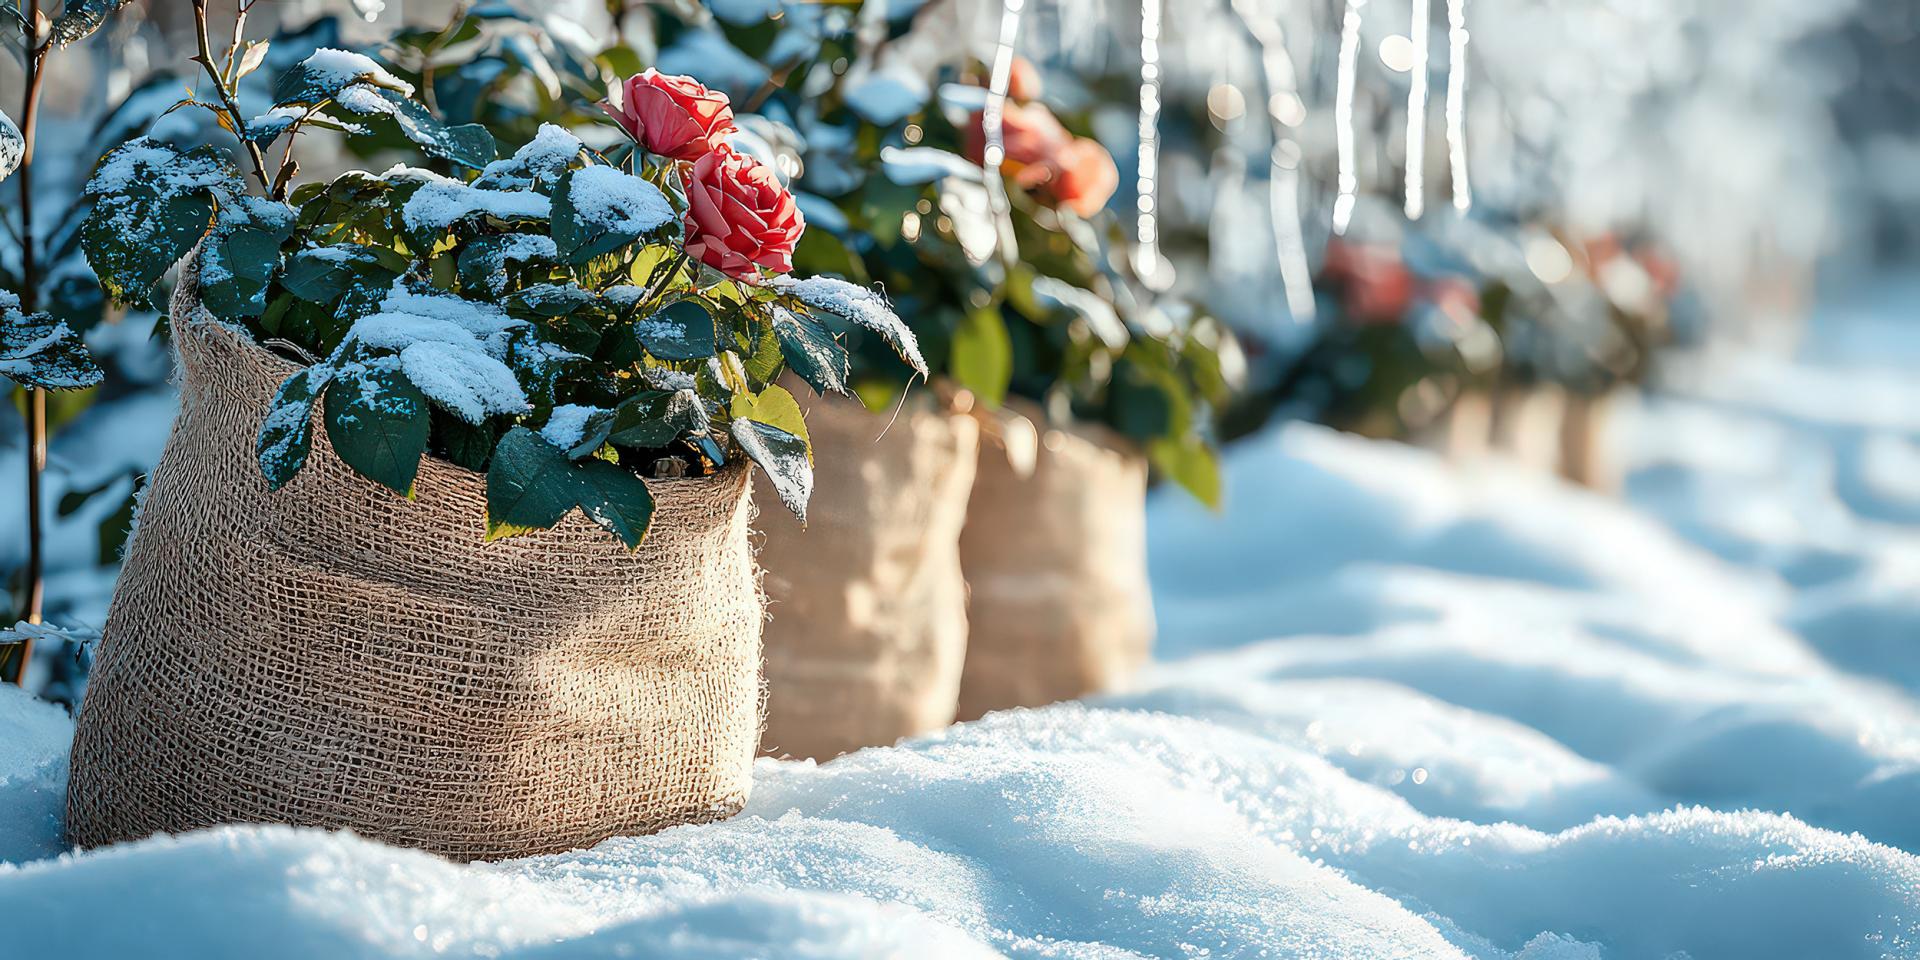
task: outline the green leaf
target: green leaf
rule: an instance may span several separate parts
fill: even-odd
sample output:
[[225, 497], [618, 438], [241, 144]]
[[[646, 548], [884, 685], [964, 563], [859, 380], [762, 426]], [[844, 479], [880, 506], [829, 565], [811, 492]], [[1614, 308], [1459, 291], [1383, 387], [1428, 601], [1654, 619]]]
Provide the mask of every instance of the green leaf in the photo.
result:
[[1152, 441], [1148, 446], [1148, 455], [1154, 466], [1207, 506], [1217, 510], [1222, 506], [1222, 482], [1217, 453], [1207, 444], [1194, 437], [1179, 439], [1165, 437]]
[[557, 181], [552, 194], [552, 235], [562, 261], [579, 265], [599, 256], [614, 252], [643, 239], [660, 239], [678, 229], [678, 222], [664, 194], [651, 183], [607, 166], [596, 166], [563, 172]]
[[430, 423], [427, 400], [419, 389], [399, 371], [397, 358], [382, 358], [373, 361], [353, 363], [338, 372], [324, 394], [324, 418], [330, 442], [338, 456], [359, 474], [409, 497], [426, 447]]
[[897, 315], [884, 296], [875, 290], [830, 277], [811, 277], [801, 281], [782, 276], [774, 281], [775, 288], [812, 308], [836, 315], [855, 325], [874, 332], [923, 377], [928, 376], [929, 370], [915, 335]]
[[593, 457], [575, 464], [563, 451], [524, 426], [515, 426], [498, 443], [487, 475], [488, 523], [487, 539], [491, 540], [554, 526], [578, 505], [591, 520], [613, 533], [631, 549], [639, 545], [651, 521], [655, 504], [643, 480], [616, 464]]
[[1011, 341], [999, 312], [988, 307], [969, 311], [953, 333], [950, 357], [950, 373], [956, 381], [974, 393], [987, 408], [998, 409], [1004, 402], [1013, 372], [1013, 353]]
[[545, 317], [561, 317], [570, 315], [584, 307], [596, 303], [596, 295], [575, 283], [543, 283], [521, 289], [507, 298], [506, 307]]
[[578, 490], [578, 502], [584, 513], [597, 524], [617, 536], [630, 550], [638, 546], [648, 530], [654, 511], [654, 500], [644, 481], [625, 468], [601, 459], [590, 458], [573, 465], [573, 472]]
[[324, 367], [307, 367], [289, 376], [278, 389], [266, 417], [262, 422], [257, 437], [257, 458], [270, 490], [278, 490], [293, 478], [307, 462], [311, 448], [311, 415], [313, 404], [330, 379], [332, 370]]
[[51, 38], [59, 47], [64, 48], [91, 35], [102, 26], [109, 15], [128, 4], [132, 0], [69, 0], [59, 18], [54, 22], [51, 32]]
[[219, 317], [259, 317], [266, 309], [265, 292], [280, 263], [280, 248], [292, 233], [296, 219], [290, 207], [252, 197], [237, 197], [221, 210], [211, 240], [203, 246], [199, 275], [201, 296], [208, 309]]
[[650, 317], [633, 323], [634, 335], [646, 350], [659, 359], [672, 361], [698, 359], [715, 356], [717, 348], [716, 324], [713, 315], [705, 305], [696, 300], [681, 300], [669, 305]]
[[392, 104], [392, 116], [403, 135], [432, 155], [475, 169], [483, 168], [497, 157], [497, 142], [485, 127], [478, 124], [444, 125], [423, 106], [398, 93], [383, 89], [377, 94]]
[[202, 147], [183, 154], [165, 142], [142, 137], [109, 151], [85, 189], [96, 200], [82, 227], [85, 256], [105, 289], [114, 299], [143, 307], [157, 281], [205, 236], [213, 225], [216, 190], [233, 195], [244, 191], [233, 165], [211, 147]]
[[101, 382], [104, 375], [86, 349], [82, 340], [70, 327], [45, 313], [22, 314], [18, 298], [10, 292], [0, 291], [0, 375], [26, 387], [60, 390], [91, 387]]
[[280, 285], [297, 298], [313, 303], [330, 303], [346, 292], [359, 270], [369, 267], [378, 267], [379, 262], [363, 245], [355, 243], [341, 243], [297, 252], [288, 258]]
[[829, 331], [809, 317], [775, 306], [773, 310], [773, 329], [787, 366], [820, 395], [829, 391], [849, 395], [848, 380], [851, 374], [851, 358], [844, 346]]
[[502, 437], [494, 449], [487, 475], [487, 541], [554, 526], [577, 505], [577, 498], [572, 473], [572, 463], [563, 451], [524, 426], [515, 426]]
[[488, 425], [470, 424], [460, 417], [436, 408], [432, 410], [432, 435], [438, 439], [438, 447], [447, 460], [459, 466], [478, 472], [486, 469], [496, 443], [494, 428]]
[[17, 169], [23, 158], [25, 145], [22, 133], [14, 123], [4, 112], [0, 110], [0, 180], [4, 180]]
[[614, 409], [603, 441], [633, 449], [659, 449], [686, 434], [705, 434], [711, 427], [709, 416], [703, 403], [692, 389], [675, 391], [645, 391], [628, 398]]
[[[735, 332], [735, 340], [740, 349], [740, 355], [744, 357], [743, 366], [751, 382], [761, 385], [771, 384], [785, 367], [785, 362], [779, 339], [770, 320], [751, 320], [751, 335], [746, 331]], [[749, 319], [751, 315], [742, 310], [741, 316]]]
[[740, 418], [730, 422], [730, 433], [743, 451], [766, 471], [769, 481], [784, 504], [804, 523], [813, 484], [813, 474], [808, 445], [806, 441], [774, 426], [756, 420]]

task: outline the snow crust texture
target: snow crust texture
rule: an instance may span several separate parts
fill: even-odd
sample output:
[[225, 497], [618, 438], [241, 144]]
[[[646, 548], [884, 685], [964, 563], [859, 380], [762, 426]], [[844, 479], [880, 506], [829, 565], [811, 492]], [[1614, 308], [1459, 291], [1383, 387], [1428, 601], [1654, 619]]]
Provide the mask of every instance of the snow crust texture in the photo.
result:
[[[1691, 375], [1626, 414], [1617, 452], [1630, 470], [1624, 504], [1495, 466], [1458, 468], [1422, 452], [1292, 424], [1249, 442], [1228, 457], [1229, 510], [1216, 516], [1171, 494], [1151, 504], [1149, 533], [1163, 657], [1130, 690], [1091, 702], [1009, 713], [826, 763], [760, 761], [751, 804], [733, 820], [608, 841], [591, 850], [494, 864], [456, 864], [335, 832], [242, 826], [63, 855], [57, 809], [71, 725], [57, 711], [0, 688], [0, 913], [16, 918], [7, 944], [25, 956], [299, 957], [1465, 957], [1487, 959], [1920, 957], [1920, 487], [1920, 385], [1796, 364], [1760, 375], [1739, 364]], [[1855, 392], [1823, 406], [1806, 399], [1821, 390]]]

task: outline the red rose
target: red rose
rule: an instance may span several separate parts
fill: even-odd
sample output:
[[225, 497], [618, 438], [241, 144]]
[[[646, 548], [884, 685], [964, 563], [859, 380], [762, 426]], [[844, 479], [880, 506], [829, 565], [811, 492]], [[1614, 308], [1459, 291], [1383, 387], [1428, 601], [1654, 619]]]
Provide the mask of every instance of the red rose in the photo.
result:
[[685, 222], [687, 252], [707, 265], [737, 279], [757, 279], [756, 265], [782, 274], [792, 270], [791, 255], [806, 226], [792, 196], [780, 182], [774, 171], [754, 158], [723, 145], [699, 158], [682, 176], [689, 204]]
[[1058, 151], [1051, 164], [1052, 178], [1046, 183], [1045, 191], [1057, 205], [1064, 206], [1083, 218], [1091, 217], [1105, 207], [1119, 185], [1119, 176], [1116, 165], [1107, 150], [1097, 142], [1086, 138], [1075, 138]]
[[1323, 278], [1332, 284], [1339, 293], [1348, 320], [1359, 325], [1394, 324], [1401, 320], [1411, 306], [1415, 295], [1415, 278], [1402, 260], [1398, 250], [1392, 247], [1354, 244], [1336, 239], [1329, 241], [1322, 270]]
[[651, 154], [692, 162], [722, 145], [737, 130], [727, 95], [712, 91], [690, 77], [663, 75], [651, 68], [609, 88], [609, 97], [599, 104], [631, 136]]

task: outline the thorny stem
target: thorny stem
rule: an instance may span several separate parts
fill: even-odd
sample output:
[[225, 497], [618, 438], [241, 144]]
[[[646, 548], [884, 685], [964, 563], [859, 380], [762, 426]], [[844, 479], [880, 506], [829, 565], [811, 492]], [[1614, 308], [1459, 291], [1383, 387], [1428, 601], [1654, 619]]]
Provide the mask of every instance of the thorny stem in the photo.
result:
[[[52, 38], [35, 36], [26, 60], [21, 129], [24, 150], [17, 171], [21, 220], [21, 288], [19, 296], [23, 314], [31, 315], [39, 309], [39, 279], [33, 227], [33, 203], [32, 172], [40, 101], [45, 81], [45, 62]], [[24, 620], [32, 624], [41, 623], [44, 598], [44, 532], [42, 528], [42, 479], [47, 457], [46, 413], [45, 391], [27, 387], [27, 455], [28, 560]], [[18, 647], [13, 683], [24, 687], [32, 650], [32, 639], [24, 637]], [[26, 15], [29, 30], [37, 33], [42, 20], [39, 0], [27, 0]]]
[[[213, 82], [231, 122], [232, 130], [243, 146], [253, 166], [253, 170], [263, 189], [273, 200], [274, 183], [268, 178], [265, 159], [260, 147], [247, 136], [245, 119], [220, 71], [215, 67], [208, 30], [207, 7], [208, 0], [193, 0], [199, 54], [197, 60]], [[246, 13], [251, 4], [251, 0], [237, 5], [235, 31], [236, 42], [243, 25]]]

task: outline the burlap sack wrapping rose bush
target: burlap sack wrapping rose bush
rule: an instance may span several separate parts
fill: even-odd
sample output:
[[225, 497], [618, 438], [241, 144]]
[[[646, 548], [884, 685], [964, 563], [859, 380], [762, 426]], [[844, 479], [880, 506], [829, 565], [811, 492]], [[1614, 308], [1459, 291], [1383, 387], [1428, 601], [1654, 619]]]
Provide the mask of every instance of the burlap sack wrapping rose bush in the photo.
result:
[[1148, 659], [1155, 629], [1146, 568], [1145, 503], [1147, 464], [1131, 442], [1097, 425], [1048, 426], [1034, 407], [1010, 404], [1013, 415], [1025, 415], [1041, 429], [1030, 477], [1017, 470], [1004, 443], [984, 442], [961, 545], [962, 566], [970, 589], [968, 645], [957, 716], [969, 721], [992, 711], [1077, 698], [1120, 685]]
[[954, 718], [968, 628], [958, 543], [978, 457], [978, 423], [969, 416], [949, 413], [928, 393], [912, 396], [898, 418], [872, 413], [853, 399], [825, 398], [812, 401], [805, 418], [816, 455], [816, 486], [805, 527], [787, 515], [763, 515], [761, 560], [771, 616], [765, 638], [768, 709], [762, 749], [771, 754], [822, 759], [947, 726]]
[[255, 462], [255, 434], [274, 389], [294, 368], [189, 303], [175, 302], [176, 334], [182, 366], [181, 410], [151, 484], [114, 598], [74, 740], [68, 803], [68, 838], [83, 847], [229, 822], [268, 822], [335, 827], [463, 860], [543, 854], [733, 813], [745, 803], [759, 730], [762, 605], [749, 538], [749, 470], [738, 464], [709, 479], [650, 482], [658, 504], [650, 534], [632, 554], [577, 512], [555, 528], [486, 544], [484, 477], [429, 457], [410, 502], [356, 475], [334, 456], [318, 426], [310, 465], [283, 490], [270, 494]]

